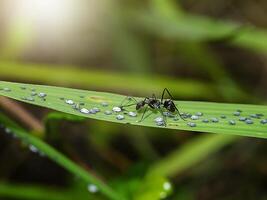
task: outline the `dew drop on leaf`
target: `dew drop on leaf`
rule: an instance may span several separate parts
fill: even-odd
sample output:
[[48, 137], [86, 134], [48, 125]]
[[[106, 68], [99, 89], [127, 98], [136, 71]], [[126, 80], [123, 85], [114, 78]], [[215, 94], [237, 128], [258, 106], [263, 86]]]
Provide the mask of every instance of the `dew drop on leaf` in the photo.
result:
[[88, 184], [87, 188], [90, 193], [97, 193], [99, 190], [97, 186], [93, 184]]
[[65, 103], [71, 105], [75, 104], [74, 103], [74, 101], [72, 100], [66, 100]]
[[48, 94], [42, 92], [37, 95], [41, 98], [43, 98], [47, 96], [47, 95]]
[[80, 112], [84, 114], [89, 114], [91, 112], [87, 109], [85, 108], [81, 108], [83, 109], [80, 109]]
[[201, 112], [198, 112], [194, 115], [201, 117], [199, 116], [203, 116], [203, 113]]
[[240, 116], [241, 113], [237, 111], [232, 114], [235, 116]]
[[196, 115], [192, 115], [191, 118], [193, 120], [198, 120], [199, 118], [200, 117]]
[[241, 117], [240, 116], [239, 121], [246, 121], [248, 119], [245, 117]]
[[210, 121], [207, 119], [203, 119], [202, 122], [204, 123], [208, 123]]
[[122, 111], [120, 107], [113, 107], [112, 111], [113, 110], [115, 112], [121, 112]]
[[112, 113], [112, 112], [108, 110], [104, 112], [104, 114], [109, 115], [113, 114]]
[[214, 117], [213, 119], [212, 117], [211, 121], [214, 123], [218, 123], [219, 121], [219, 119]]
[[119, 120], [123, 120], [124, 119], [124, 115], [119, 114], [119, 115], [116, 116], [116, 119]]
[[254, 122], [250, 119], [246, 119], [245, 122], [247, 124], [253, 124]]
[[104, 107], [107, 107], [109, 104], [107, 102], [103, 102], [100, 104]]
[[187, 125], [191, 127], [196, 127], [196, 123], [190, 122], [188, 122]]
[[236, 125], [236, 124], [235, 120], [230, 120], [229, 123], [231, 125]]
[[136, 117], [137, 115], [137, 113], [131, 111], [127, 114], [132, 117]]

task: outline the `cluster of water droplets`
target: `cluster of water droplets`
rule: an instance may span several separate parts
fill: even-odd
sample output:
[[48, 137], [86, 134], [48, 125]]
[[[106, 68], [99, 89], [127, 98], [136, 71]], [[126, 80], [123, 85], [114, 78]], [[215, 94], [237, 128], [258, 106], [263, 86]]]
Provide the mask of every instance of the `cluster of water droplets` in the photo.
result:
[[[267, 124], [267, 118], [264, 118], [263, 114], [252, 113], [247, 116], [243, 115], [243, 111], [239, 109], [235, 111], [234, 110], [231, 117], [227, 116], [223, 114], [219, 116], [207, 117], [204, 113], [200, 112], [193, 113], [181, 113], [181, 118], [179, 115], [168, 112], [164, 112], [154, 118], [154, 123], [158, 126], [167, 126], [167, 120], [172, 119], [170, 120], [177, 121], [182, 119], [180, 118], [186, 119], [185, 123], [190, 127], [196, 127], [198, 123], [215, 123], [226, 122], [230, 125], [236, 125], [241, 122], [250, 125], [256, 123]], [[111, 116], [115, 115], [115, 119], [119, 120], [119, 121], [123, 120], [127, 117], [135, 118], [138, 115], [137, 112], [131, 111], [127, 111], [117, 106], [112, 107], [108, 103], [103, 101], [97, 106], [89, 108], [84, 105], [86, 103], [71, 99], [67, 99], [63, 97], [58, 98], [69, 106], [81, 113], [86, 115], [95, 114], [102, 112], [106, 115], [110, 115]], [[36, 89], [32, 88], [28, 88], [22, 85], [20, 89], [28, 92], [26, 96], [22, 97], [22, 100], [31, 101], [35, 101], [37, 97], [39, 100], [46, 101], [47, 94], [43, 92], [36, 92]], [[0, 90], [7, 92], [11, 92], [11, 89], [7, 87], [2, 87]], [[82, 94], [79, 99], [83, 99], [86, 97]]]
[[11, 130], [13, 129], [9, 128], [2, 124], [0, 124], [0, 128], [3, 129], [5, 133], [9, 135], [13, 138], [16, 139], [20, 139], [22, 142], [22, 144], [28, 146], [29, 150], [34, 153], [38, 154], [40, 156], [44, 157], [45, 155], [45, 153], [44, 153], [36, 147], [29, 142], [27, 137], [20, 136], [13, 131]]

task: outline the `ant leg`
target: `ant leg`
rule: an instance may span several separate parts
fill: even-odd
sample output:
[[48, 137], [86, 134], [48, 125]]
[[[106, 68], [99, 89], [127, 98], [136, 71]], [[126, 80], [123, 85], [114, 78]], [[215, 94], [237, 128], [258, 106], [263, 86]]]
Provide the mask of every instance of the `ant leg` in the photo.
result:
[[165, 92], [167, 92], [169, 96], [170, 96], [172, 100], [174, 99], [173, 96], [172, 96], [167, 88], [164, 88], [163, 93], [162, 91], [161, 104], [164, 98]]
[[143, 119], [145, 114], [147, 111], [148, 106], [146, 106], [142, 116], [140, 120], [137, 122], [142, 122]]
[[[166, 92], [167, 92], [169, 96], [170, 96], [172, 100], [174, 99], [173, 96], [172, 96], [167, 88], [166, 87], [163, 91], [162, 95], [161, 102], [162, 103], [165, 93]], [[173, 104], [175, 108], [175, 109], [182, 120], [183, 119], [185, 122], [185, 118], [181, 116], [183, 115], [180, 114], [180, 112], [174, 103]]]
[[163, 118], [164, 122], [164, 125], [166, 128], [167, 124], [167, 119], [162, 110], [161, 108], [160, 111], [160, 112]]
[[[128, 96], [126, 97], [125, 97], [123, 101], [121, 103], [119, 107], [127, 107], [125, 106], [129, 107], [128, 106], [127, 104], [131, 101], [134, 100], [137, 104], [137, 101], [134, 97]], [[127, 99], [129, 101], [125, 104], [127, 105], [123, 105], [123, 104]], [[133, 103], [132, 105], [134, 105]], [[130, 106], [130, 105], [129, 104], [129, 106]]]
[[177, 112], [181, 119], [183, 119], [185, 122], [186, 120], [181, 114], [175, 104], [174, 105], [174, 106]]

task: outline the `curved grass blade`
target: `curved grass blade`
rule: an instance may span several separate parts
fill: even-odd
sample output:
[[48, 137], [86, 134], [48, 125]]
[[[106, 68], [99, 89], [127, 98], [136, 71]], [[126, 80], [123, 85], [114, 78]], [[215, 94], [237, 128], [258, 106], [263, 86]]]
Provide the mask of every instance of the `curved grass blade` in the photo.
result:
[[54, 188], [50, 188], [42, 186], [19, 184], [10, 184], [2, 182], [0, 184], [0, 197], [9, 198], [19, 199], [36, 200], [36, 199], [41, 200], [70, 200], [75, 199], [80, 197], [80, 195], [74, 194], [72, 191], [59, 189], [55, 190]]
[[[142, 94], [146, 94], [151, 91], [160, 93], [162, 88], [166, 87], [175, 89], [172, 95], [186, 98], [192, 98], [213, 99], [221, 96], [217, 91], [216, 87], [208, 83], [194, 80], [178, 79], [172, 79], [168, 77], [152, 75], [153, 77], [114, 72], [109, 71], [109, 72], [98, 70], [84, 70], [71, 66], [50, 65], [34, 64], [28, 63], [6, 62], [0, 61], [0, 78], [9, 78], [21, 80], [21, 81], [28, 80], [34, 81], [40, 83], [62, 85], [66, 86], [75, 85], [85, 87], [103, 89], [112, 91], [113, 89]], [[108, 80], [109, 84], [105, 84]]]
[[172, 152], [164, 158], [152, 165], [147, 175], [149, 176], [158, 175], [164, 176], [173, 177], [196, 164], [210, 155], [216, 152], [223, 147], [229, 144], [238, 139], [237, 136], [215, 134], [213, 135], [204, 135], [190, 141], [181, 147], [176, 150]]
[[[184, 121], [172, 116], [168, 118], [166, 127], [162, 126], [158, 126], [155, 122], [155, 118], [162, 115], [158, 112], [153, 112], [149, 111], [142, 123], [137, 121], [140, 120], [142, 113], [138, 113], [137, 117], [132, 117], [125, 113], [119, 113], [124, 115], [124, 119], [120, 120], [116, 119], [118, 113], [112, 112], [108, 115], [103, 112], [107, 110], [111, 111], [113, 107], [120, 105], [125, 96], [115, 94], [99, 92], [81, 90], [58, 87], [16, 83], [6, 82], [0, 81], [0, 95], [8, 97], [32, 104], [48, 108], [67, 113], [85, 117], [112, 122], [137, 125], [151, 127], [156, 127], [181, 130], [216, 133], [256, 137], [263, 138], [267, 138], [267, 125], [265, 122], [265, 118], [267, 115], [267, 106], [238, 104], [213, 103], [205, 102], [179, 101], [174, 101], [180, 110], [180, 112], [196, 115], [200, 112], [203, 115], [190, 118]], [[94, 114], [83, 114], [80, 109], [83, 108], [89, 110], [97, 107], [101, 111]], [[32, 97], [31, 94], [31, 89], [35, 90], [36, 96]], [[135, 111], [135, 106], [129, 107], [128, 111]], [[244, 122], [240, 117], [246, 118], [249, 121]], [[46, 95], [45, 97], [37, 97], [42, 93]], [[103, 102], [108, 103], [108, 106], [102, 106]], [[236, 123], [229, 123], [231, 119]], [[240, 116], [235, 116], [235, 113], [239, 113]], [[204, 122], [201, 120], [207, 120], [208, 122]], [[240, 113], [236, 111], [240, 109]], [[138, 100], [143, 98], [137, 98]]]
[[6, 117], [0, 113], [0, 124], [9, 130], [9, 132], [13, 134], [24, 142], [29, 145], [33, 145], [40, 153], [45, 155], [67, 170], [87, 183], [92, 183], [96, 185], [104, 195], [110, 199], [115, 200], [124, 200], [124, 198], [119, 195], [103, 182], [95, 177], [95, 176], [90, 174], [89, 172], [77, 165], [72, 161], [52, 147], [44, 142], [38, 138], [34, 136], [29, 134], [13, 122]]

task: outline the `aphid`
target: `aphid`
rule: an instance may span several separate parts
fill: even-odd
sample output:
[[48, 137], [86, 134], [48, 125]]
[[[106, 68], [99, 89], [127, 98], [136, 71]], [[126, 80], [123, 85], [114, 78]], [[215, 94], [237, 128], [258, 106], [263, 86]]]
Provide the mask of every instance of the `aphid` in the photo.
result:
[[[156, 110], [160, 112], [163, 117], [164, 121], [164, 125], [166, 126], [166, 117], [163, 113], [163, 109], [166, 109], [168, 112], [173, 113], [177, 112], [179, 116], [183, 119], [185, 118], [180, 114], [180, 113], [178, 109], [175, 104], [174, 104], [172, 95], [170, 93], [167, 88], [165, 88], [162, 93], [161, 99], [157, 99], [154, 93], [152, 96], [153, 97], [145, 97], [144, 100], [140, 101], [138, 101], [134, 98], [132, 97], [128, 97], [122, 101], [120, 108], [123, 110], [126, 106], [127, 107], [135, 105], [137, 111], [142, 110], [140, 109], [144, 108], [144, 111], [142, 116], [140, 120], [138, 121], [140, 122], [144, 119], [145, 113], [146, 113], [148, 108], [151, 108], [152, 110]], [[132, 100], [136, 101], [134, 102], [136, 103], [123, 105], [123, 102], [127, 99], [129, 103]], [[164, 98], [166, 91], [170, 98], [171, 99], [164, 99]]]

